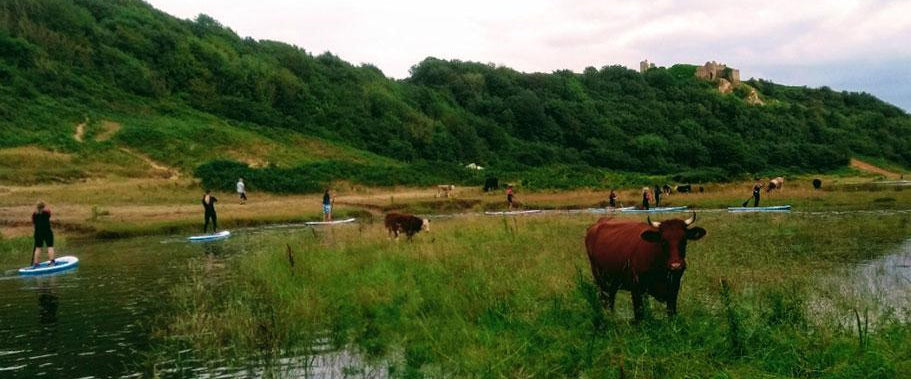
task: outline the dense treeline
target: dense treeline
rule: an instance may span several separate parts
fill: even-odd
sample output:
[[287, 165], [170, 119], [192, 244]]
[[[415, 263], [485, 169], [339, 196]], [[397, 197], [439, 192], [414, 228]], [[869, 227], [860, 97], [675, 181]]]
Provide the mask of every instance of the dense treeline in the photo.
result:
[[527, 74], [493, 65], [428, 58], [413, 67], [410, 78], [396, 82], [371, 65], [354, 66], [329, 53], [315, 56], [296, 46], [241, 37], [204, 14], [191, 21], [175, 19], [138, 0], [5, 0], [0, 5], [0, 147], [39, 143], [62, 149], [73, 148], [55, 119], [79, 119], [90, 111], [111, 114], [180, 114], [182, 110], [208, 113], [224, 119], [282, 129], [329, 140], [406, 162], [431, 161], [478, 164], [512, 172], [553, 165], [668, 174], [710, 170], [734, 174], [787, 170], [792, 171], [827, 170], [845, 165], [852, 154], [883, 158], [902, 165], [911, 165], [911, 118], [906, 113], [867, 94], [784, 86], [760, 80], [746, 83], [759, 91], [767, 105], [750, 105], [743, 99], [749, 92], [742, 88], [727, 96], [716, 91], [712, 83], [693, 78], [693, 66], [682, 65], [653, 69], [643, 75], [620, 66], [588, 68], [581, 73], [567, 71]]

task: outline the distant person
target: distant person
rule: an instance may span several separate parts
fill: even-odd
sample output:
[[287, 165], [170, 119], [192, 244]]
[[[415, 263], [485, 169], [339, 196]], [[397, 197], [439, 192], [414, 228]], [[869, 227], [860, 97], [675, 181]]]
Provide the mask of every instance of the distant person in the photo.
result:
[[762, 190], [763, 184], [759, 181], [758, 181], [754, 184], [753, 189], [752, 195], [753, 197], [754, 207], [758, 207], [760, 200], [761, 188]]
[[657, 185], [655, 185], [654, 189], [655, 207], [659, 207], [660, 205], [660, 201], [662, 192], [661, 188]]
[[213, 229], [212, 227], [213, 234], [217, 229], [217, 217], [215, 209], [215, 203], [219, 200], [211, 195], [211, 190], [206, 190], [203, 198], [202, 199], [202, 204], [204, 207], [205, 213], [204, 234], [208, 228], [209, 222], [211, 219]]
[[512, 185], [508, 185], [506, 191], [508, 209], [511, 210], [514, 208], [514, 190]]
[[322, 206], [323, 204], [323, 221], [332, 221], [332, 207], [334, 204], [335, 196], [331, 192], [330, 188], [326, 188], [323, 197]]
[[239, 195], [240, 200], [240, 204], [244, 205], [247, 200], [247, 197], [245, 193], [245, 185], [243, 179], [244, 178], [239, 178], [237, 183], [236, 186], [236, 190]]
[[38, 266], [40, 253], [43, 246], [47, 247], [48, 254], [50, 265], [55, 265], [54, 237], [50, 224], [51, 213], [44, 203], [40, 201], [36, 205], [36, 210], [32, 215], [32, 220], [34, 227], [34, 249], [32, 262], [33, 266]]
[[648, 210], [649, 208], [649, 203], [651, 199], [651, 198], [648, 187], [643, 187], [642, 198], [642, 205], [643, 209]]
[[616, 208], [617, 206], [617, 197], [618, 197], [614, 190], [613, 189], [610, 191], [609, 198], [609, 204], [611, 208]]

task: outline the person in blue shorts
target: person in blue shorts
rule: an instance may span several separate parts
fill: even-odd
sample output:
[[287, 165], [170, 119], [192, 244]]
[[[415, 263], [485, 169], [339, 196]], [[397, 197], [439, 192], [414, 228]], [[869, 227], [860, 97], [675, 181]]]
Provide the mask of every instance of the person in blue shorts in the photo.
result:
[[335, 195], [331, 193], [330, 188], [326, 188], [323, 197], [322, 206], [323, 204], [323, 221], [332, 221], [332, 207], [334, 204]]
[[36, 204], [36, 210], [32, 215], [32, 220], [34, 227], [34, 249], [32, 262], [33, 266], [38, 266], [40, 253], [43, 246], [47, 246], [49, 260], [51, 265], [55, 264], [54, 237], [50, 224], [51, 213], [44, 203], [40, 201]]

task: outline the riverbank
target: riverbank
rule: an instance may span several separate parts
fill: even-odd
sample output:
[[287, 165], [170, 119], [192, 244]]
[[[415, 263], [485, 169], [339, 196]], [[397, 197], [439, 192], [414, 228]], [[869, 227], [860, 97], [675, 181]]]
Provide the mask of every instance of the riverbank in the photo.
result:
[[[212, 280], [204, 269], [191, 267], [192, 275], [170, 292], [173, 311], [156, 325], [157, 353], [148, 364], [152, 371], [180, 363], [161, 364], [178, 351], [192, 351], [195, 360], [242, 364], [247, 357], [307, 357], [316, 341], [329, 339], [334, 347], [364, 358], [346, 363], [350, 373], [376, 364], [387, 368], [391, 376], [476, 376], [619, 377], [671, 377], [724, 375], [738, 377], [778, 376], [899, 377], [911, 376], [911, 327], [905, 322], [911, 310], [878, 303], [878, 299], [851, 298], [819, 286], [854, 264], [884, 255], [911, 236], [909, 214], [745, 214], [699, 214], [697, 223], [708, 230], [707, 238], [690, 244], [678, 317], [668, 320], [661, 304], [652, 299], [648, 320], [639, 325], [631, 323], [629, 292], [619, 294], [616, 314], [600, 309], [582, 244], [585, 228], [598, 217], [593, 215], [544, 215], [509, 218], [474, 216], [435, 220], [432, 233], [421, 233], [410, 243], [389, 241], [381, 225], [354, 225], [260, 237], [225, 268], [232, 281]], [[811, 306], [822, 297], [839, 306], [822, 311]], [[857, 315], [858, 324], [844, 323]], [[874, 315], [866, 309], [885, 310]]]
[[[55, 229], [63, 236], [112, 239], [143, 235], [191, 233], [200, 227], [202, 217], [199, 204], [202, 191], [198, 183], [189, 179], [104, 179], [65, 184], [0, 187], [0, 234], [6, 238], [31, 235], [30, 215], [34, 203], [40, 199], [48, 203], [53, 212]], [[422, 214], [443, 214], [499, 210], [505, 207], [501, 191], [485, 193], [478, 188], [456, 188], [451, 198], [439, 197], [435, 188], [369, 188], [338, 183], [335, 187], [338, 194], [336, 201], [336, 217], [377, 217], [390, 210]], [[791, 204], [795, 210], [820, 211], [901, 209], [911, 203], [911, 191], [906, 187], [875, 184], [869, 177], [825, 177], [822, 190], [813, 190], [808, 177], [786, 182], [783, 192], [763, 193], [762, 205]], [[220, 226], [227, 228], [318, 220], [321, 216], [321, 194], [279, 195], [250, 191], [250, 201], [240, 206], [236, 193], [217, 193]], [[685, 205], [695, 209], [719, 209], [739, 205], [750, 196], [751, 183], [704, 184], [705, 192], [698, 192], [698, 186], [694, 186], [694, 193], [676, 193], [662, 197], [662, 205], [674, 206]], [[582, 189], [569, 191], [526, 191], [517, 186], [517, 199], [525, 209], [579, 209], [607, 206], [607, 192]], [[626, 206], [640, 203], [640, 188], [619, 189], [619, 201]]]

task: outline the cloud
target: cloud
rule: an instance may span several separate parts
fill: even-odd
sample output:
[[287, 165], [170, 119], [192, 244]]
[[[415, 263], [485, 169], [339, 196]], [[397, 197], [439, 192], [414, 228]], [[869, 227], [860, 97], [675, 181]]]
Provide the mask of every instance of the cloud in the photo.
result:
[[[184, 19], [204, 12], [245, 36], [290, 42], [317, 54], [328, 50], [354, 63], [372, 63], [394, 78], [406, 77], [411, 66], [428, 56], [503, 64], [524, 71], [550, 71], [567, 68], [580, 72], [584, 67], [620, 64], [635, 68], [644, 57], [661, 65], [719, 60], [739, 69], [744, 77], [757, 76], [760, 72], [773, 77], [792, 77], [795, 72], [814, 72], [822, 83], [844, 83], [839, 67], [849, 67], [857, 62], [907, 62], [911, 56], [907, 43], [911, 38], [911, 1], [810, 1], [772, 0], [759, 2], [685, 1], [662, 0], [649, 2], [587, 0], [567, 1], [528, 0], [439, 2], [394, 0], [380, 2], [347, 0], [325, 1], [263, 0], [252, 2], [243, 0], [149, 0], [152, 5]], [[877, 80], [859, 88], [878, 95], [883, 87]], [[907, 87], [909, 78], [905, 75], [901, 84]], [[867, 78], [879, 76], [873, 71]]]

